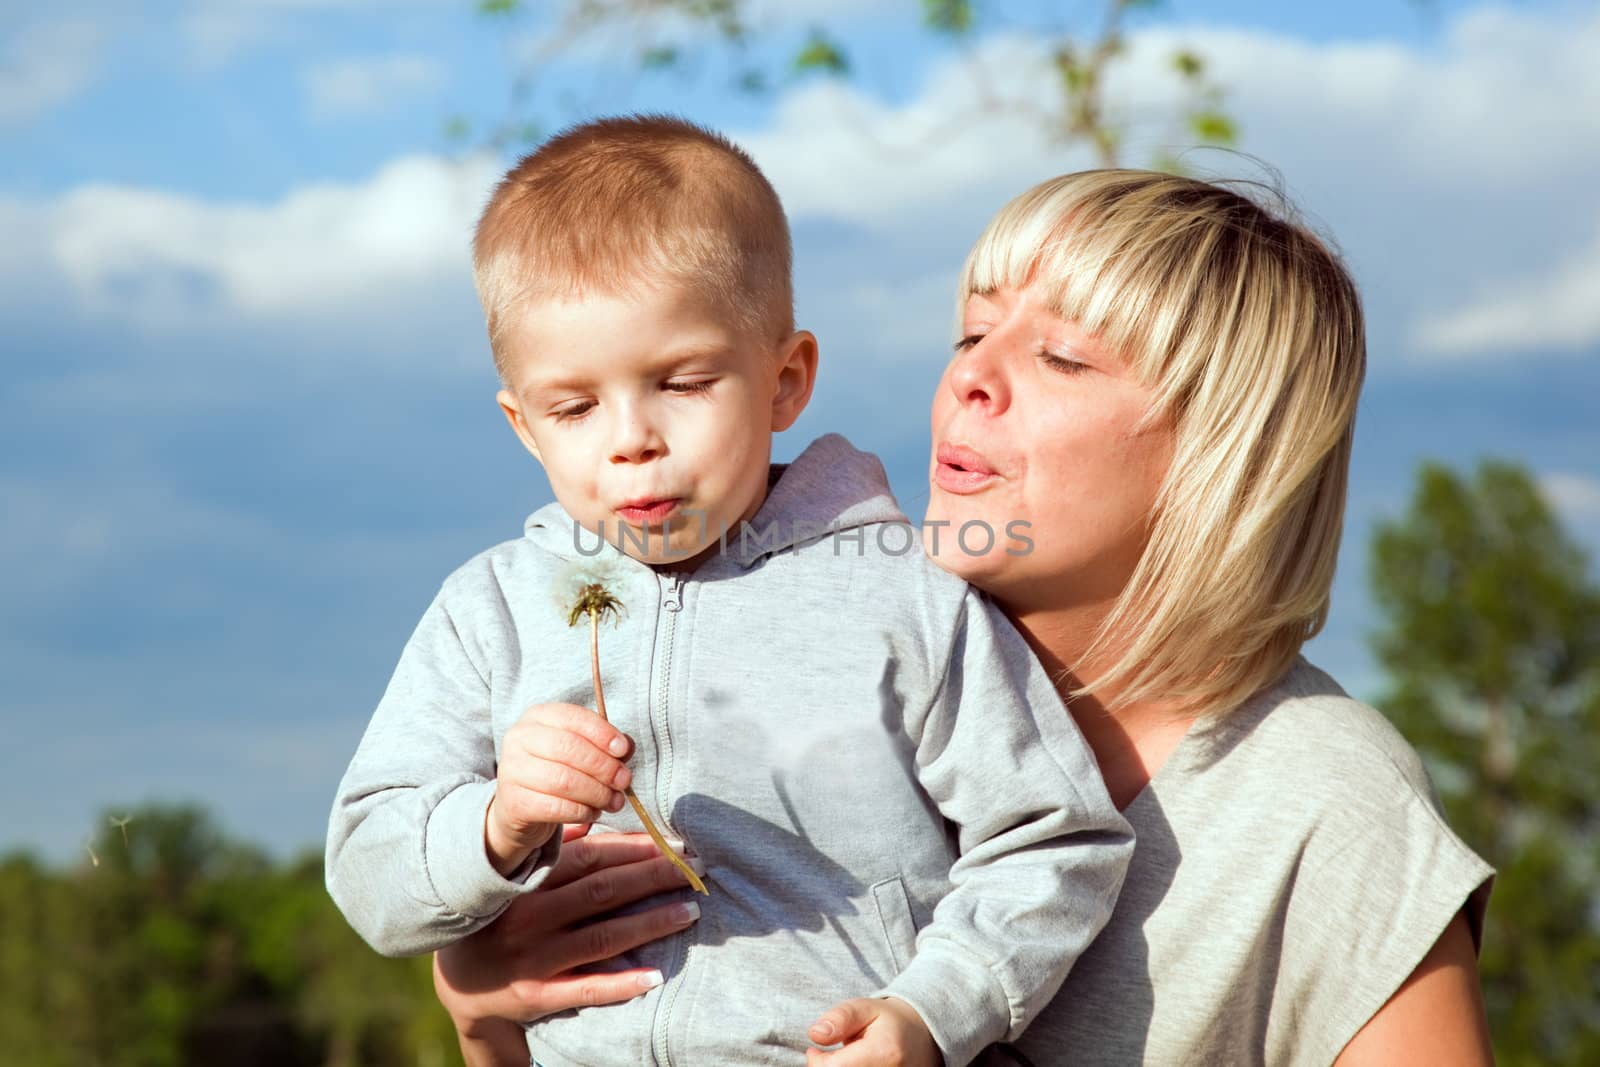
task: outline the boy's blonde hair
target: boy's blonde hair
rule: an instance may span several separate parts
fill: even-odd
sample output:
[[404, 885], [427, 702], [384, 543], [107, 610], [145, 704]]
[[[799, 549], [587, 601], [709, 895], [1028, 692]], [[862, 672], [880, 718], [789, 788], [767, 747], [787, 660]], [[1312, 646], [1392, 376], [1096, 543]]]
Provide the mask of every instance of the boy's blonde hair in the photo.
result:
[[1114, 685], [1117, 706], [1144, 699], [1181, 700], [1187, 707], [1225, 713], [1280, 676], [1326, 621], [1340, 537], [1357, 402], [1366, 364], [1363, 316], [1357, 288], [1334, 252], [1309, 230], [1224, 187], [1185, 177], [1130, 170], [1100, 170], [1065, 175], [1038, 185], [1005, 205], [978, 240], [962, 272], [961, 297], [1034, 283], [1043, 286], [1051, 307], [1120, 354], [1156, 396], [1147, 420], [1172, 417], [1175, 455], [1158, 497], [1145, 552], [1085, 658], [1112, 662], [1098, 677], [1080, 679], [1085, 692]]
[[497, 371], [507, 380], [503, 333], [521, 305], [531, 298], [574, 297], [591, 291], [615, 296], [663, 281], [692, 284], [727, 311], [738, 326], [774, 344], [793, 331], [790, 236], [777, 193], [746, 153], [717, 134], [675, 117], [643, 115], [603, 119], [575, 126], [554, 137], [516, 164], [497, 186], [478, 223], [474, 241], [474, 276], [485, 312]]

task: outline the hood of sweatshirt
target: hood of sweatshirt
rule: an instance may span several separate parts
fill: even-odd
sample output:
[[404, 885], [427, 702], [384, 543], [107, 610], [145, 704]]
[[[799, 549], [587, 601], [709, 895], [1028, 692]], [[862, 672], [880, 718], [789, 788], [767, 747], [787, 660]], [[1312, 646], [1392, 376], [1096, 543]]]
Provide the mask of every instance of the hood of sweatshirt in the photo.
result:
[[[829, 433], [816, 439], [791, 463], [772, 465], [767, 496], [756, 515], [748, 523], [750, 536], [741, 536], [741, 530], [727, 530], [725, 556], [744, 569], [764, 558], [800, 544], [808, 544], [829, 533], [875, 523], [909, 523], [893, 498], [882, 463], [875, 455], [855, 449], [842, 435]], [[559, 502], [552, 502], [527, 517], [523, 535], [550, 553], [569, 559], [586, 558], [596, 562], [626, 555], [615, 546], [615, 534], [609, 532], [605, 542], [592, 532], [574, 530], [576, 524]]]

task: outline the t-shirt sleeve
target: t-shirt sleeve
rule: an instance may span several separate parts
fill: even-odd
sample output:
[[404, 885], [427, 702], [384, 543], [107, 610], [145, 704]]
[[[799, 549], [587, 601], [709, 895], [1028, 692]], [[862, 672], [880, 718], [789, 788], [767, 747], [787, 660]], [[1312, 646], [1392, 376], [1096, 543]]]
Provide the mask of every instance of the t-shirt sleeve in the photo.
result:
[[1328, 1065], [1413, 972], [1456, 914], [1465, 908], [1476, 939], [1479, 935], [1493, 871], [1449, 829], [1425, 784], [1399, 783], [1390, 802], [1368, 804], [1331, 821], [1325, 833], [1326, 855], [1307, 854], [1285, 920], [1281, 967], [1275, 997], [1275, 1018], [1299, 1031], [1288, 1045], [1296, 1049], [1296, 1063]]
[[496, 766], [489, 684], [470, 652], [442, 590], [409, 640], [384, 695], [339, 786], [330, 818], [325, 865], [327, 887], [336, 904], [361, 937], [383, 955], [406, 956], [436, 950], [490, 923], [517, 896], [536, 889], [559, 854], [559, 834], [506, 878], [489, 863], [483, 840], [485, 816], [495, 790]]

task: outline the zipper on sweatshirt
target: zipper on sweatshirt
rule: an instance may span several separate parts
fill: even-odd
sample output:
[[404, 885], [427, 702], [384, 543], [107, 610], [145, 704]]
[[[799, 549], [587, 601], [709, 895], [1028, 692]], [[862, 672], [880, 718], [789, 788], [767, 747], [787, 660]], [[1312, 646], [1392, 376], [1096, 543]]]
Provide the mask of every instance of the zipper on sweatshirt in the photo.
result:
[[[682, 608], [683, 575], [676, 572], [658, 573], [661, 597], [661, 610], [658, 620], [655, 667], [656, 680], [653, 715], [657, 746], [657, 774], [655, 804], [661, 825], [674, 837], [683, 838], [672, 825], [668, 808], [671, 794], [673, 752], [669, 716], [675, 631]], [[672, 1067], [669, 1040], [673, 1011], [686, 966], [688, 950], [686, 942], [692, 934], [692, 929], [681, 934], [683, 942], [678, 949], [678, 978], [662, 991], [662, 998], [656, 1013], [652, 1043], [655, 1062], [662, 1067]]]

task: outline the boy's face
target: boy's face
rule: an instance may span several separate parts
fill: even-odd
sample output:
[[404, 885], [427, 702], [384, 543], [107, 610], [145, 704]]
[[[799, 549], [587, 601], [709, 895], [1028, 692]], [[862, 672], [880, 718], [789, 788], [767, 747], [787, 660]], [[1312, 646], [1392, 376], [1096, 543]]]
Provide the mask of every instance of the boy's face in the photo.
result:
[[[809, 332], [799, 331], [778, 344], [763, 343], [737, 328], [727, 313], [688, 285], [660, 284], [630, 295], [535, 300], [519, 313], [505, 333], [509, 382], [496, 398], [525, 446], [543, 465], [557, 499], [584, 528], [646, 563], [687, 564], [716, 549], [719, 533], [753, 516], [765, 497], [772, 434], [793, 424], [808, 400], [815, 372], [816, 344]], [[619, 539], [619, 523], [631, 529]]]

